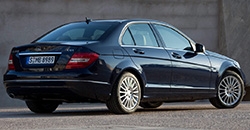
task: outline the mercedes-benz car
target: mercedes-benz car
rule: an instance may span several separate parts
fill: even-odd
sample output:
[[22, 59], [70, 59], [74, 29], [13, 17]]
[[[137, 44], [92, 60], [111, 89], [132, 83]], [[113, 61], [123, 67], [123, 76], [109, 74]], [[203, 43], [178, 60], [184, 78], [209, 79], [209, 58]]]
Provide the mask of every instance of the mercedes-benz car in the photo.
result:
[[227, 57], [211, 51], [205, 50], [204, 45], [195, 42], [176, 28], [164, 22], [153, 20], [138, 19], [112, 20], [95, 20], [87, 19], [82, 21], [67, 23], [56, 28], [28, 44], [15, 47], [11, 50], [8, 62], [8, 69], [4, 75], [4, 82], [6, 90], [9, 96], [13, 98], [24, 100], [27, 106], [32, 112], [39, 113], [52, 113], [61, 103], [86, 102], [98, 101], [105, 103], [110, 111], [117, 114], [125, 114], [135, 112], [139, 106], [146, 108], [156, 108], [160, 106], [165, 102], [192, 101], [204, 99], [208, 99], [217, 108], [234, 108], [240, 103], [245, 93], [244, 85], [245, 81], [244, 75], [238, 62]]

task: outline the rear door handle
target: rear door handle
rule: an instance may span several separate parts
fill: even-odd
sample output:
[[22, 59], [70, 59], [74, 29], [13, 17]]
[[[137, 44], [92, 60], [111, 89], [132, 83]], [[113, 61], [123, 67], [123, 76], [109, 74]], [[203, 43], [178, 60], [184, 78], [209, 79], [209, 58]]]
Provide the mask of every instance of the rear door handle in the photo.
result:
[[178, 53], [172, 52], [172, 56], [177, 59], [181, 59], [181, 57]]
[[139, 49], [132, 48], [134, 49], [132, 50], [136, 53], [141, 54], [145, 54], [145, 52], [143, 50]]

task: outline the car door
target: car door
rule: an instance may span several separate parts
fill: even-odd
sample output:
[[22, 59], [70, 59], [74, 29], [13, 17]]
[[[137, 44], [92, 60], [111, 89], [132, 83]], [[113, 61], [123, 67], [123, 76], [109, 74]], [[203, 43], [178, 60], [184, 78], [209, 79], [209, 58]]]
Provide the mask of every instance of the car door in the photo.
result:
[[172, 76], [171, 87], [172, 92], [193, 92], [206, 91], [210, 89], [211, 66], [209, 60], [206, 55], [205, 53], [197, 53], [195, 52], [190, 40], [180, 32], [170, 27], [162, 25], [154, 24], [154, 26], [159, 34], [160, 34], [162, 41], [170, 55], [172, 63]]
[[144, 93], [144, 98], [147, 97], [154, 97], [151, 95], [156, 95], [160, 96], [162, 94], [166, 94], [166, 92], [169, 92], [171, 79], [171, 63], [169, 54], [167, 53], [163, 47], [159, 46], [159, 45], [150, 25], [146, 23], [132, 23], [134, 24], [129, 24], [129, 25], [124, 32], [124, 33], [122, 37], [122, 47], [126, 50], [133, 61], [142, 71], [146, 78], [146, 85]]

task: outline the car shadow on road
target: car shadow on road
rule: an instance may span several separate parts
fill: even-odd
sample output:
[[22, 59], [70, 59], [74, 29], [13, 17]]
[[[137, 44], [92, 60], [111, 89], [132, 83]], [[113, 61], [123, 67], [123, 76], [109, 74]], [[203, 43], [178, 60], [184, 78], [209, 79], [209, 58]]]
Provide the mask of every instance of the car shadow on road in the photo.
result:
[[212, 110], [217, 108], [206, 108], [208, 107], [204, 108], [198, 107], [200, 108], [145, 108], [139, 109], [135, 112], [164, 112], [179, 111], [200, 111], [203, 110], [201, 111], [208, 110]]
[[[44, 117], [59, 116], [57, 117], [74, 116], [100, 116], [115, 115], [115, 114], [111, 112], [105, 107], [100, 106], [102, 107], [90, 108], [92, 107], [82, 108], [78, 107], [74, 108], [75, 107], [60, 108], [54, 112], [49, 114], [37, 114], [32, 112], [27, 109], [15, 110], [1, 111], [0, 109], [0, 119], [3, 118], [27, 118]], [[142, 114], [154, 112], [160, 112], [187, 111], [200, 111], [213, 110], [217, 110], [217, 109], [208, 105], [200, 106], [180, 106], [176, 105], [178, 106], [162, 106], [158, 108], [138, 108], [138, 109], [135, 113], [129, 114], [122, 114], [125, 115]]]

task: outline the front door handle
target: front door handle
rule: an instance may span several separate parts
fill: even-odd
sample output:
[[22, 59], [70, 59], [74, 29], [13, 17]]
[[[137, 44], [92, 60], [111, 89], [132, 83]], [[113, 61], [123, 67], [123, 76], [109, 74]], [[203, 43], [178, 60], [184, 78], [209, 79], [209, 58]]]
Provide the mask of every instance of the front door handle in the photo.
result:
[[139, 49], [132, 48], [134, 49], [132, 50], [136, 53], [141, 54], [145, 54], [145, 52], [143, 50]]
[[181, 59], [181, 57], [178, 53], [172, 52], [172, 56], [177, 59]]

